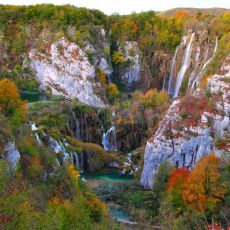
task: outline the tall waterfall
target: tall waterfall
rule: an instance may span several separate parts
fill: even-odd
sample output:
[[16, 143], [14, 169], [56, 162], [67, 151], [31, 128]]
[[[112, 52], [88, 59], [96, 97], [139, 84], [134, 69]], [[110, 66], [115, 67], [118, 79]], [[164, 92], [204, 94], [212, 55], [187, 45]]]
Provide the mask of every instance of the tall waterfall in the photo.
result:
[[213, 57], [217, 50], [218, 46], [218, 37], [216, 37], [215, 44], [213, 52], [213, 55], [205, 62], [203, 67], [202, 69], [193, 82], [191, 88], [191, 90], [193, 90], [195, 86], [197, 81], [202, 75], [204, 71], [204, 70], [211, 61]]
[[75, 120], [75, 127], [76, 125], [75, 130], [75, 137], [80, 140], [81, 139], [80, 124], [77, 118], [76, 117], [75, 113], [76, 112], [72, 111], [74, 122]]
[[168, 94], [173, 95], [174, 93], [174, 86], [173, 84], [175, 71], [176, 61], [177, 54], [179, 49], [179, 45], [176, 49], [173, 59], [171, 67], [170, 74], [168, 89]]
[[175, 89], [175, 91], [173, 95], [174, 98], [177, 98], [179, 93], [180, 88], [185, 75], [187, 69], [189, 65], [190, 58], [192, 49], [192, 44], [194, 39], [195, 33], [192, 33], [189, 43], [186, 48], [185, 53], [183, 57], [182, 65], [180, 70], [177, 76], [176, 84]]
[[102, 144], [105, 150], [110, 151], [117, 151], [116, 135], [116, 131], [115, 126], [113, 126], [105, 133], [103, 133], [102, 142]]

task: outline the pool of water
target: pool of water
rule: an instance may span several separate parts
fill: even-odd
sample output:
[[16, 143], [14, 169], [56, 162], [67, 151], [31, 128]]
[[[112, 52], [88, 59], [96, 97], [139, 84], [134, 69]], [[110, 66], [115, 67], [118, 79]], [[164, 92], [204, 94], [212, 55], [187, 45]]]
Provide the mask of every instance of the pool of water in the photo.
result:
[[[133, 176], [128, 174], [124, 174], [122, 173], [117, 169], [105, 169], [95, 173], [83, 173], [81, 176], [91, 188], [97, 190], [102, 188], [103, 190], [103, 187], [99, 187], [105, 185], [106, 187], [113, 186], [124, 183], [126, 184], [133, 181]], [[112, 217], [114, 219], [119, 222], [131, 224], [135, 224], [132, 220], [131, 216], [123, 208], [118, 205], [114, 203], [107, 203], [107, 206]]]
[[131, 218], [129, 214], [119, 207], [115, 207], [112, 205], [107, 205], [110, 213], [113, 218], [114, 219], [120, 222], [132, 224], [134, 224], [134, 223]]
[[88, 181], [92, 181], [96, 180], [98, 181], [111, 183], [118, 182], [127, 182], [132, 180], [133, 178], [133, 176], [131, 175], [121, 173], [119, 170], [113, 169], [105, 169], [95, 173], [86, 173], [82, 174], [82, 178], [83, 177]]
[[20, 98], [23, 100], [25, 100], [31, 103], [33, 102], [42, 101], [54, 101], [63, 100], [63, 97], [61, 96], [48, 96], [48, 95], [36, 92], [32, 92], [22, 91], [20, 93]]

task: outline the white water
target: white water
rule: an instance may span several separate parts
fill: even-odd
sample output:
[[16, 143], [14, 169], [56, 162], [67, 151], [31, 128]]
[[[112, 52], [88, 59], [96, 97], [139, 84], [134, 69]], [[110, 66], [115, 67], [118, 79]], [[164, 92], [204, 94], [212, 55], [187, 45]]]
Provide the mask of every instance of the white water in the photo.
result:
[[76, 127], [75, 132], [75, 137], [80, 140], [81, 138], [80, 128], [80, 124], [76, 117], [75, 113], [73, 112], [72, 112]]
[[217, 50], [218, 46], [218, 37], [216, 37], [215, 46], [214, 48], [212, 57], [206, 61], [202, 69], [194, 81], [191, 87], [191, 90], [193, 90], [195, 86], [197, 81], [203, 74], [204, 70], [211, 61], [213, 57]]
[[173, 59], [171, 67], [170, 74], [168, 89], [168, 94], [173, 95], [174, 93], [174, 89], [173, 91], [174, 87], [173, 86], [174, 76], [176, 61], [177, 54], [179, 49], [179, 45], [176, 49]]
[[116, 134], [115, 126], [113, 126], [105, 133], [103, 133], [102, 142], [102, 144], [105, 150], [110, 151], [117, 151]]
[[[69, 148], [69, 144], [66, 140], [58, 141], [60, 140], [55, 140], [53, 137], [49, 136], [49, 142], [48, 144], [51, 149], [57, 154], [62, 154], [62, 159], [64, 164], [68, 164], [70, 163], [74, 165], [83, 169], [84, 163], [84, 157], [82, 152], [81, 156], [81, 159], [79, 159], [78, 153], [75, 152], [70, 150]], [[40, 138], [37, 132], [38, 132], [39, 128], [38, 128], [36, 123], [31, 121], [29, 123], [36, 139], [38, 143], [39, 144], [43, 144], [42, 140]], [[46, 135], [42, 130], [42, 136], [46, 136]], [[57, 158], [57, 164], [60, 165], [60, 164]]]
[[188, 68], [191, 54], [193, 40], [194, 40], [195, 33], [192, 33], [189, 43], [186, 48], [185, 53], [183, 57], [182, 67], [181, 68], [177, 76], [176, 84], [175, 89], [175, 91], [173, 97], [176, 98], [178, 97], [179, 91], [183, 80], [187, 69]]

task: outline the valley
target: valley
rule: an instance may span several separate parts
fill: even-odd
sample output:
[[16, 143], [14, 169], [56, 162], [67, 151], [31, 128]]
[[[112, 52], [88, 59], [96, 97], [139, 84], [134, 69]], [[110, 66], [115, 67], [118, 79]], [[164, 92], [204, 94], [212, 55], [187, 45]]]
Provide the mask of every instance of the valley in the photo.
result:
[[217, 230], [228, 229], [230, 225], [230, 182], [230, 157], [230, 15], [227, 9], [210, 10], [180, 9], [160, 13], [152, 11], [127, 15], [106, 15], [101, 11], [65, 5], [40, 4], [42, 5], [20, 6], [0, 5], [0, 229], [93, 229], [135, 230], [144, 229], [208, 229]]

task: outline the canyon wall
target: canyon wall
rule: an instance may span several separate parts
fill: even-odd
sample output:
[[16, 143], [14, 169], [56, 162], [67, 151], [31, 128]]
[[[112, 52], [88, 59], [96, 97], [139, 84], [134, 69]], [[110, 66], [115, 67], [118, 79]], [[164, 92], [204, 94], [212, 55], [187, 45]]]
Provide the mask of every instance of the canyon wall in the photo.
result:
[[[179, 100], [174, 100], [165, 117], [161, 122], [157, 131], [147, 143], [145, 151], [144, 164], [140, 182], [147, 189], [152, 188], [154, 181], [154, 177], [160, 165], [166, 160], [177, 167], [186, 167], [191, 168], [204, 156], [214, 151], [218, 155], [230, 151], [229, 139], [230, 129], [230, 85], [229, 81], [230, 77], [230, 59], [228, 56], [221, 69], [222, 74], [212, 76], [207, 80], [206, 89], [198, 88], [187, 98], [187, 101]], [[204, 97], [205, 91], [210, 93], [208, 96], [213, 104], [211, 108], [206, 103], [206, 106]], [[191, 118], [196, 112], [196, 122]]]

